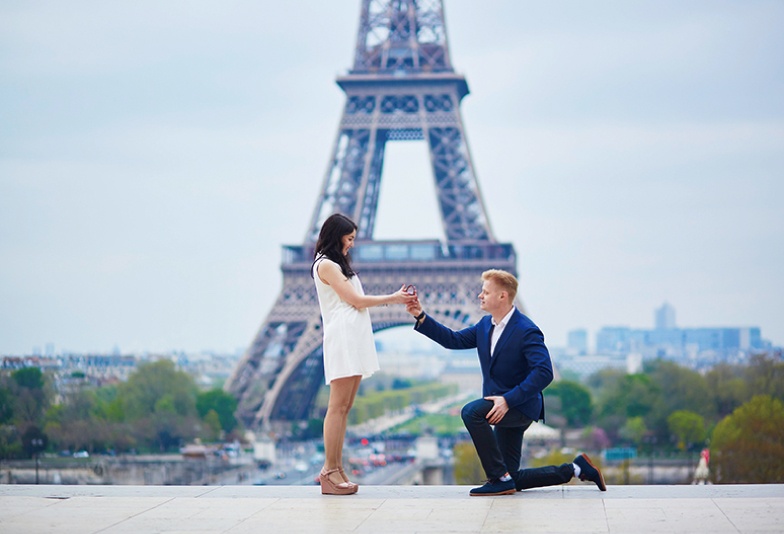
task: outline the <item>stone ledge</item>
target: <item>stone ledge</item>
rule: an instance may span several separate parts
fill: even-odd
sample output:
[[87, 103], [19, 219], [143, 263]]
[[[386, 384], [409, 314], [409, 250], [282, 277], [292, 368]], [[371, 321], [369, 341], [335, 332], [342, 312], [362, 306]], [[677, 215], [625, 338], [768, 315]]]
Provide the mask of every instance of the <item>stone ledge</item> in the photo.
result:
[[[11, 496], [26, 496], [59, 499], [75, 497], [157, 497], [222, 498], [277, 498], [282, 499], [323, 498], [318, 485], [308, 486], [287, 485], [273, 486], [156, 486], [122, 485], [109, 486], [98, 485], [0, 485], [0, 498]], [[556, 486], [527, 490], [516, 494], [527, 499], [627, 499], [742, 498], [773, 498], [784, 499], [784, 485], [650, 485], [608, 486], [608, 491], [602, 493], [591, 483]], [[412, 498], [445, 499], [462, 499], [468, 497], [468, 492], [474, 486], [383, 486], [363, 485], [359, 493], [346, 498], [353, 499], [370, 498], [377, 499]]]
[[349, 532], [353, 533], [466, 532], [483, 533], [513, 531], [552, 533], [572, 532], [607, 533], [700, 532], [723, 533], [784, 532], [784, 485], [640, 486], [611, 486], [603, 493], [591, 484], [572, 484], [519, 492], [515, 495], [494, 497], [469, 497], [469, 486], [362, 486], [358, 495], [342, 497], [321, 495], [319, 486], [86, 486], [0, 485], [0, 533], [136, 534], [141, 533], [239, 534], [263, 532]]

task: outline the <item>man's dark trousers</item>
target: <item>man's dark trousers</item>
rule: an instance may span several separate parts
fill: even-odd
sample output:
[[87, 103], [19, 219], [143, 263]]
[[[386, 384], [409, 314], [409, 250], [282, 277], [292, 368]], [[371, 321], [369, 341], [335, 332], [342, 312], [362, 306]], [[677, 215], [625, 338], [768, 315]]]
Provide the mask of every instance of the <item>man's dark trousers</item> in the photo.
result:
[[506, 415], [493, 429], [485, 417], [495, 404], [491, 400], [478, 399], [465, 405], [462, 410], [461, 415], [465, 425], [472, 439], [487, 477], [491, 480], [499, 478], [508, 472], [514, 479], [517, 490], [562, 484], [571, 480], [574, 474], [573, 464], [563, 464], [559, 466], [547, 466], [538, 468], [520, 469], [521, 452], [524, 433], [533, 421], [514, 408], [510, 408]]

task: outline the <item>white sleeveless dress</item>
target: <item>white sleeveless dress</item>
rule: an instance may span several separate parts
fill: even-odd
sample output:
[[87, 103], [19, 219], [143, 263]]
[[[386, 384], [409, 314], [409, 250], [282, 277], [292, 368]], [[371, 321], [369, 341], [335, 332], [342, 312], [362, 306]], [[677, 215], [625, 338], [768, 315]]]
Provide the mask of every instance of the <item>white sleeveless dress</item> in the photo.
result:
[[[365, 379], [380, 369], [374, 340], [370, 315], [367, 308], [359, 310], [341, 299], [332, 287], [324, 283], [318, 276], [317, 267], [323, 261], [332, 261], [327, 258], [321, 258], [316, 261], [313, 267], [313, 272], [323, 323], [323, 355], [326, 385], [337, 378], [361, 375]], [[358, 293], [365, 294], [357, 274], [348, 279]]]

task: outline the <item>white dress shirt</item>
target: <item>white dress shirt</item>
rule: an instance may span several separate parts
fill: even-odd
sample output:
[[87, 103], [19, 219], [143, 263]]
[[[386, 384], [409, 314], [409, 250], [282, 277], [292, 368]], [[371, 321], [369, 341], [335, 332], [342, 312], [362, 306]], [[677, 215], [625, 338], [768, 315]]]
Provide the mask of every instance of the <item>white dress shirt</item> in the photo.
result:
[[492, 357], [497, 343], [499, 339], [515, 310], [514, 305], [511, 310], [504, 317], [499, 323], [495, 323], [495, 321], [491, 316], [491, 322], [494, 327], [492, 334], [491, 341], [491, 351], [490, 353]]

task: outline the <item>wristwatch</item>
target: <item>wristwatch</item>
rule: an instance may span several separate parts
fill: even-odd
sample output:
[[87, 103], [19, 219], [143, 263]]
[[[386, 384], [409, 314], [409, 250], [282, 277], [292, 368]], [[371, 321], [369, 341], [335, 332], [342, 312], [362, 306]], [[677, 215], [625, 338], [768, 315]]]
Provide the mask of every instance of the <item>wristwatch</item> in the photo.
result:
[[415, 317], [415, 319], [417, 322], [417, 323], [421, 321], [425, 318], [426, 314], [423, 309], [423, 311], [420, 314]]

